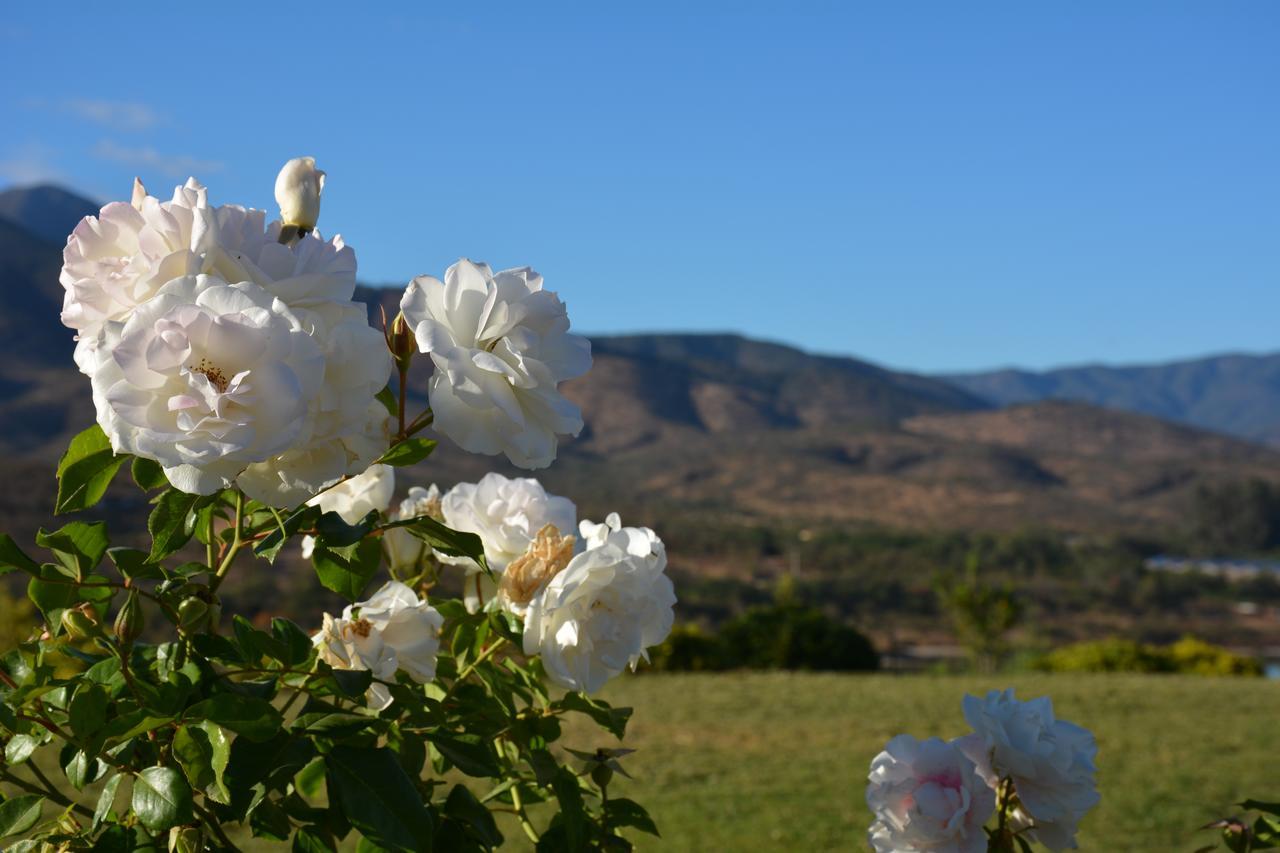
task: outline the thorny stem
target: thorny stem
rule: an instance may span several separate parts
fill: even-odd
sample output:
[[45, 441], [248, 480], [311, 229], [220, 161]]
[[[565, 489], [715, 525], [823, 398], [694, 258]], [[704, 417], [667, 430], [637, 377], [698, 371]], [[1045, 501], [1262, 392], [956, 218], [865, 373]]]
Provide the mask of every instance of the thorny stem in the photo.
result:
[[399, 392], [397, 400], [398, 406], [398, 436], [401, 438], [407, 437], [406, 426], [407, 387], [408, 377], [408, 366], [403, 364], [398, 364], [399, 386]]

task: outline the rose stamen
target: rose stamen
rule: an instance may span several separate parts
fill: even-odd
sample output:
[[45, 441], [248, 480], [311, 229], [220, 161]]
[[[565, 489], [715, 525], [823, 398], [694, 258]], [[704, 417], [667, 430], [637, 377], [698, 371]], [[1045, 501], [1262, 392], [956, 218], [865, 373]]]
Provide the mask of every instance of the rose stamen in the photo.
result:
[[206, 377], [219, 393], [225, 393], [229, 385], [229, 380], [221, 369], [210, 363], [207, 358], [202, 357], [198, 365], [190, 365], [189, 369]]

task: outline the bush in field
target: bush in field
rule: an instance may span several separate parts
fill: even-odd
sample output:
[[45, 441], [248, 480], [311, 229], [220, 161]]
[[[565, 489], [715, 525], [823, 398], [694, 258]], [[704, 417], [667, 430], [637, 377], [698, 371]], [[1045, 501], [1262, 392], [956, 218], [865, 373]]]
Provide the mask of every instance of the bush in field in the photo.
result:
[[673, 671], [697, 671], [739, 669], [771, 669], [837, 671], [857, 671], [876, 670], [879, 666], [879, 656], [867, 637], [855, 629], [831, 619], [817, 609], [790, 602], [754, 607], [724, 624], [718, 634], [711, 635], [694, 626], [682, 626], [674, 630], [666, 641], [650, 653], [655, 669]]
[[1260, 676], [1263, 668], [1257, 659], [1238, 655], [1188, 635], [1172, 645], [1163, 647], [1117, 638], [1073, 644], [1046, 654], [1034, 664], [1035, 668], [1050, 672], [1098, 672], [1177, 673], [1216, 676], [1238, 675], [1245, 676]]

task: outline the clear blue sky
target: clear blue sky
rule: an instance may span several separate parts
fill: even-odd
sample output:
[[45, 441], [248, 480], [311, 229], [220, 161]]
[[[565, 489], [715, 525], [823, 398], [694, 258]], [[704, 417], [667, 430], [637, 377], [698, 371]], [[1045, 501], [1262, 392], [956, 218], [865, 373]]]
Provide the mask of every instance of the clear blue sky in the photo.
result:
[[209, 184], [214, 200], [272, 208], [273, 175], [287, 157], [312, 153], [330, 174], [320, 229], [341, 232], [357, 250], [365, 281], [402, 283], [465, 255], [501, 266], [531, 264], [563, 295], [581, 331], [728, 330], [918, 370], [1149, 361], [1221, 351], [1280, 350], [1280, 2], [898, 3], [872, 4], [687, 4], [488, 4], [418, 13], [375, 4], [222, 3], [188, 14], [180, 4], [8, 4], [0, 14], [0, 185], [53, 179], [99, 198], [124, 198], [135, 173], [158, 195], [191, 172]]

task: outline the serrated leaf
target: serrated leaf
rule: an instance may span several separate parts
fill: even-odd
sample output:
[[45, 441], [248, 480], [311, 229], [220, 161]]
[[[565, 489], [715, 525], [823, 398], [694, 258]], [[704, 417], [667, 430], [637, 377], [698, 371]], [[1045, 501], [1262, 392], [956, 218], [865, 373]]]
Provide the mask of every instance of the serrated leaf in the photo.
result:
[[321, 515], [321, 510], [316, 506], [304, 506], [284, 519], [282, 527], [278, 526], [269, 534], [254, 546], [254, 554], [273, 563], [279, 552], [289, 538], [294, 535], [302, 528], [313, 526], [315, 522]]
[[434, 440], [421, 438], [408, 438], [393, 446], [376, 461], [380, 463], [398, 467], [404, 467], [416, 464], [426, 459], [434, 450], [439, 442]]
[[430, 740], [432, 745], [440, 754], [461, 771], [468, 775], [482, 778], [499, 776], [501, 771], [491, 745], [491, 739], [477, 735], [464, 734], [452, 735], [438, 733], [431, 736]]
[[99, 796], [92, 820], [91, 830], [96, 832], [103, 821], [107, 820], [113, 810], [116, 797], [120, 785], [126, 776], [118, 773], [107, 780]]
[[378, 569], [381, 557], [381, 546], [376, 538], [366, 538], [351, 546], [330, 548], [322, 541], [317, 542], [312, 558], [316, 573], [322, 585], [354, 602], [360, 598], [361, 594]]
[[19, 570], [38, 576], [40, 571], [39, 565], [22, 551], [8, 534], [0, 533], [0, 575], [7, 574], [12, 571]]
[[283, 719], [278, 710], [265, 700], [249, 696], [227, 693], [222, 693], [198, 703], [187, 710], [185, 717], [189, 720], [207, 719], [252, 741], [259, 742], [268, 740], [279, 732]]
[[132, 797], [132, 810], [142, 824], [151, 832], [160, 832], [174, 825], [192, 821], [192, 792], [185, 778], [175, 769], [170, 767], [154, 766], [141, 771], [134, 779]]
[[606, 812], [610, 826], [630, 827], [649, 834], [661, 837], [658, 829], [646, 810], [638, 802], [625, 798], [610, 798], [606, 805]]
[[172, 752], [193, 788], [204, 792], [212, 799], [225, 805], [230, 803], [230, 793], [225, 785], [224, 774], [230, 755], [231, 740], [223, 729], [209, 720], [186, 724], [178, 728], [172, 741]]
[[164, 574], [160, 567], [149, 562], [149, 553], [137, 549], [125, 547], [112, 547], [107, 550], [107, 556], [123, 576], [132, 580], [149, 579], [163, 579]]
[[73, 732], [82, 741], [100, 729], [106, 723], [106, 712], [109, 701], [106, 691], [99, 685], [87, 682], [77, 689], [68, 707], [68, 721]]
[[336, 746], [326, 755], [325, 760], [331, 795], [335, 797], [348, 820], [366, 839], [388, 850], [405, 853], [431, 849], [433, 830], [432, 819], [416, 789], [389, 749]]
[[0, 804], [0, 837], [5, 837], [23, 832], [29, 829], [39, 821], [44, 801], [42, 796], [31, 794], [12, 797]]
[[115, 455], [105, 434], [97, 424], [74, 436], [57, 469], [58, 488], [55, 504], [55, 514], [86, 509], [96, 504], [102, 497], [119, 469], [129, 457]]
[[189, 541], [194, 531], [193, 523], [189, 518], [203, 497], [189, 494], [170, 488], [161, 494], [148, 518], [148, 531], [152, 538], [152, 545], [148, 558], [149, 562], [155, 563], [175, 552]]
[[390, 416], [398, 416], [398, 403], [394, 393], [389, 384], [375, 395], [375, 399], [382, 404]]
[[131, 466], [131, 475], [136, 485], [144, 491], [148, 491], [164, 487], [169, 484], [161, 466], [157, 461], [141, 457], [134, 457]]
[[484, 556], [483, 543], [476, 534], [454, 530], [429, 517], [422, 517], [394, 522], [384, 525], [379, 528], [383, 530], [396, 527], [402, 527], [416, 537], [428, 543], [435, 549], [449, 556], [467, 557], [475, 561], [484, 571], [489, 572], [489, 568]]
[[553, 709], [579, 712], [588, 715], [599, 725], [620, 739], [624, 736], [627, 723], [634, 710], [628, 707], [616, 708], [601, 700], [596, 700], [579, 693], [567, 693], [559, 700], [551, 704]]
[[338, 711], [322, 711], [302, 714], [289, 726], [293, 733], [308, 737], [344, 738], [376, 725], [385, 725], [378, 718], [365, 715], [347, 713]]
[[297, 666], [309, 660], [314, 647], [311, 637], [292, 621], [281, 617], [276, 617], [271, 620], [272, 635], [284, 651], [285, 657], [280, 660], [288, 666]]
[[50, 532], [42, 529], [37, 532], [36, 539], [37, 544], [52, 551], [60, 564], [77, 580], [83, 580], [98, 564], [106, 553], [109, 542], [105, 522], [88, 523], [76, 521], [67, 524], [55, 531]]

